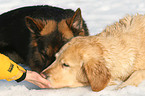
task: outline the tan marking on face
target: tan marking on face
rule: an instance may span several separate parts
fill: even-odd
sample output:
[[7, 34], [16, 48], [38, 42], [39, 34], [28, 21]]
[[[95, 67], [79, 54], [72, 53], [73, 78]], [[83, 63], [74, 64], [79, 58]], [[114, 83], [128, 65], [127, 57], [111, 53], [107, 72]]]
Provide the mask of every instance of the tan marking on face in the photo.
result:
[[63, 34], [61, 35], [67, 39], [71, 39], [70, 38], [74, 37], [72, 32], [70, 28], [68, 26], [66, 22], [66, 20], [62, 20], [59, 24], [58, 22], [58, 30]]
[[42, 31], [40, 32], [41, 36], [47, 35], [54, 31], [55, 30], [57, 26], [57, 22], [53, 20], [49, 20], [45, 22], [47, 23], [46, 24]]
[[34, 42], [33, 45], [34, 47], [38, 46], [37, 42]]
[[46, 54], [49, 56], [52, 56], [54, 51], [54, 50], [51, 45], [49, 45], [46, 50]]
[[30, 44], [31, 46], [36, 47], [39, 45], [37, 44], [36, 40], [32, 40], [32, 42]]

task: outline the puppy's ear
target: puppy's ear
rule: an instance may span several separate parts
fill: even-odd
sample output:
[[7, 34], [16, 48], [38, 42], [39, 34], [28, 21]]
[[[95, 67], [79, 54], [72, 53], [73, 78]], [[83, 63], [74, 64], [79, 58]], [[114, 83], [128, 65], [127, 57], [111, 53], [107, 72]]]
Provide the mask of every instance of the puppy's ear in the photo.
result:
[[25, 21], [27, 28], [34, 34], [32, 35], [39, 36], [40, 34], [40, 33], [44, 27], [45, 25], [43, 21], [39, 19], [35, 19], [31, 17], [27, 16], [25, 17]]
[[111, 76], [109, 71], [106, 67], [104, 63], [104, 60], [100, 60], [100, 61], [93, 59], [90, 60], [84, 64], [85, 71], [89, 82], [93, 91], [100, 91], [106, 87], [109, 81]]

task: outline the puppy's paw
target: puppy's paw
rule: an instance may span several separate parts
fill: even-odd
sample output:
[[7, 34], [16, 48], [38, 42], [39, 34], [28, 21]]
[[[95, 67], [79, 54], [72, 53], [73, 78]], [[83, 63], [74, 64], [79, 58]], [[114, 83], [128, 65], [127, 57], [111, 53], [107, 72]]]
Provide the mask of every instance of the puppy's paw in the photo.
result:
[[137, 82], [131, 82], [125, 81], [127, 82], [124, 82], [117, 87], [116, 90], [121, 89], [127, 86], [136, 86], [137, 87], [139, 83]]
[[116, 90], [121, 89], [127, 86], [128, 86], [125, 82], [121, 84], [116, 88], [114, 89]]

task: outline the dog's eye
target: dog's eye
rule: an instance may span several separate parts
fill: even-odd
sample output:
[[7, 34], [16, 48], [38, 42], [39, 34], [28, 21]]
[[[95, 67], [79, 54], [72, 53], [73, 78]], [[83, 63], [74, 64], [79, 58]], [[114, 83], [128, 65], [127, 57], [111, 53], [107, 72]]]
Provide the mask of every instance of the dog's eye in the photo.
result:
[[70, 67], [70, 66], [64, 63], [64, 64], [61, 65], [65, 67]]

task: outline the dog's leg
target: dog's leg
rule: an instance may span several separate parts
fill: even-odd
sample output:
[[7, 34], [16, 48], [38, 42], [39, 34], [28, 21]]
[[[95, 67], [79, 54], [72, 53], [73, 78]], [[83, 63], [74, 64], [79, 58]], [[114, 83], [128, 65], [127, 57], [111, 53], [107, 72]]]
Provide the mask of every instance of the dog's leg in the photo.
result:
[[133, 74], [124, 82], [120, 85], [119, 86], [117, 89], [118, 89], [128, 86], [128, 85], [137, 86], [144, 80], [145, 80], [145, 70], [140, 70], [133, 72]]

